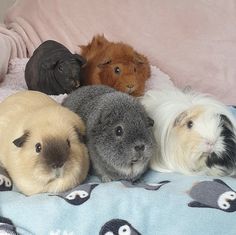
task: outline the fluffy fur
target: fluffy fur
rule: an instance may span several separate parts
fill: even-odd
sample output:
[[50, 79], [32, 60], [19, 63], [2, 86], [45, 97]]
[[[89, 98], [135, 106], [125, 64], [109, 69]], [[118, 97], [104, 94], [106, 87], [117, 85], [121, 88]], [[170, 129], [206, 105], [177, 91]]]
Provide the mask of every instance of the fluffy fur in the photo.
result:
[[43, 92], [49, 95], [57, 95], [61, 94], [68, 93], [80, 86], [80, 71], [81, 67], [86, 63], [85, 59], [81, 56], [77, 54], [72, 54], [64, 45], [52, 40], [48, 40], [44, 42], [36, 49], [26, 65], [25, 72], [25, 79], [29, 90], [34, 90]]
[[0, 162], [7, 171], [18, 189], [26, 195], [30, 195], [43, 192], [58, 192], [67, 190], [79, 184], [86, 178], [89, 166], [88, 150], [82, 140], [85, 133], [85, 127], [83, 122], [79, 116], [62, 106], [46, 95], [42, 93], [33, 91], [20, 92], [8, 97], [0, 105], [0, 137]]
[[86, 46], [81, 46], [81, 55], [87, 59], [87, 64], [81, 70], [82, 84], [87, 85], [101, 84], [113, 87], [117, 90], [127, 93], [134, 96], [138, 96], [143, 95], [145, 85], [145, 81], [150, 77], [150, 66], [147, 58], [143, 55], [137, 52], [130, 46], [124, 43], [117, 43], [108, 41], [104, 36], [97, 35], [93, 38], [91, 42]]
[[235, 119], [227, 107], [212, 97], [192, 91], [182, 91], [174, 88], [166, 90], [151, 90], [147, 92], [141, 100], [151, 118], [155, 120], [154, 133], [158, 146], [158, 153], [151, 161], [151, 168], [160, 171], [175, 171], [187, 174], [229, 175], [234, 175], [236, 167], [236, 152]]
[[150, 159], [154, 152], [155, 142], [152, 130], [153, 122], [147, 115], [141, 104], [133, 97], [109, 87], [100, 85], [82, 87], [73, 92], [63, 101], [63, 105], [80, 115], [87, 125], [87, 144], [94, 173], [100, 177], [102, 181], [107, 182], [107, 181], [124, 179], [134, 181], [140, 177], [146, 170]]

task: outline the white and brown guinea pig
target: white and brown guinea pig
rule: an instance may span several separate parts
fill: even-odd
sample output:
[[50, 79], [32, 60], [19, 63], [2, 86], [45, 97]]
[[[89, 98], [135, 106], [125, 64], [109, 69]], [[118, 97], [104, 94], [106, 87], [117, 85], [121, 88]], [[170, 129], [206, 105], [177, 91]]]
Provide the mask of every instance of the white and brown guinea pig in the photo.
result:
[[3, 166], [8, 172], [18, 190], [27, 195], [45, 192], [58, 192], [65, 191], [78, 185], [86, 178], [89, 167], [89, 161], [87, 148], [83, 142], [85, 130], [84, 124], [79, 116], [61, 105], [45, 94], [35, 91], [24, 91], [12, 95], [6, 98], [0, 105], [0, 161]]
[[226, 175], [235, 175], [236, 171], [236, 132], [235, 130], [236, 120], [227, 106], [212, 97], [189, 90], [184, 92], [176, 88], [163, 90], [150, 90], [145, 93], [144, 97], [142, 97], [141, 102], [145, 107], [149, 115], [154, 121], [154, 133], [158, 147], [158, 153], [151, 161], [151, 168], [158, 171], [173, 171], [188, 174]]

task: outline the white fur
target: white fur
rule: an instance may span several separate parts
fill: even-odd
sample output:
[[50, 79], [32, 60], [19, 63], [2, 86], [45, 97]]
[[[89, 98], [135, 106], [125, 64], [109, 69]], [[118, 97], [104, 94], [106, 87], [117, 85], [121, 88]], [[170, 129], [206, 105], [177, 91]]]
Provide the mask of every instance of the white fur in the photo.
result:
[[[208, 168], [205, 163], [204, 152], [209, 152], [212, 148], [216, 152], [220, 153], [224, 148], [221, 136], [220, 138], [221, 128], [219, 125], [220, 121], [218, 114], [223, 114], [227, 116], [234, 125], [236, 120], [229, 110], [224, 104], [205, 94], [201, 94], [190, 90], [185, 92], [173, 87], [162, 90], [148, 90], [141, 99], [141, 103], [143, 104], [149, 115], [154, 121], [154, 133], [157, 143], [158, 150], [156, 155], [151, 161], [150, 167], [155, 170], [160, 171], [174, 171], [186, 174], [197, 174], [222, 175], [222, 170], [218, 167]], [[194, 124], [191, 131], [185, 126], [174, 128], [174, 124], [177, 117], [182, 113], [187, 111], [186, 119], [194, 113], [198, 113], [194, 120]], [[187, 140], [188, 140], [185, 145], [181, 146], [181, 142], [185, 135]], [[209, 141], [213, 145], [207, 144]]]

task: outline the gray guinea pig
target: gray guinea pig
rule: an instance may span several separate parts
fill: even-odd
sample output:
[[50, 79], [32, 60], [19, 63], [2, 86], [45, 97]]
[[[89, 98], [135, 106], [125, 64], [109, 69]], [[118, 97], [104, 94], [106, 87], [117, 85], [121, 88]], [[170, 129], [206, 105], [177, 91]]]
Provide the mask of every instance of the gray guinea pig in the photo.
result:
[[87, 61], [81, 56], [77, 54], [72, 54], [64, 45], [52, 40], [48, 40], [44, 42], [36, 49], [26, 65], [25, 72], [25, 80], [29, 90], [33, 90], [40, 91], [49, 95], [57, 95], [71, 92], [80, 86], [80, 69]]
[[101, 85], [83, 86], [74, 91], [64, 99], [62, 104], [78, 114], [86, 122], [87, 130], [87, 144], [92, 165], [93, 172], [104, 182], [123, 179], [133, 181], [137, 180], [145, 171], [148, 167], [149, 161], [154, 153], [155, 143], [152, 128], [154, 121], [148, 117], [142, 105], [133, 97], [109, 87]]

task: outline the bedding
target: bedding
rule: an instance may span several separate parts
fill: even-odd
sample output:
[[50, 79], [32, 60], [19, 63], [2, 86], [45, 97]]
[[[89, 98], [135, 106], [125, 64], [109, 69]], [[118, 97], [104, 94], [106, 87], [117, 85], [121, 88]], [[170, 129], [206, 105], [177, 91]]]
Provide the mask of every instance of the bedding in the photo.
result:
[[[125, 181], [118, 181], [102, 184], [96, 176], [89, 176], [83, 184], [67, 192], [56, 194], [49, 193], [27, 196], [19, 193], [4, 169], [0, 169], [0, 235], [3, 231], [7, 234], [66, 235], [133, 235], [137, 234], [148, 235], [197, 235], [202, 234], [213, 235], [236, 235], [236, 179], [228, 177], [220, 178], [205, 176], [186, 176], [174, 173], [161, 173], [150, 170], [135, 184]], [[27, 89], [24, 78], [24, 69], [28, 59], [15, 59], [10, 61], [9, 72], [0, 87], [0, 101], [9, 95], [18, 91]], [[152, 87], [159, 87], [174, 86], [169, 77], [156, 67], [151, 66], [151, 79], [146, 83], [146, 91]], [[59, 104], [66, 95], [52, 96]], [[236, 115], [235, 108], [231, 107], [232, 112]]]
[[[203, 176], [187, 176], [171, 173], [161, 173], [150, 171], [142, 178], [142, 182], [134, 185], [127, 182], [122, 182], [100, 183], [97, 178], [91, 176], [85, 183], [68, 192], [57, 195], [47, 194], [43, 194], [27, 197], [17, 192], [11, 191], [0, 191], [0, 213], [2, 217], [10, 219], [19, 234], [26, 234], [76, 235], [94, 235], [98, 234], [109, 235], [115, 234], [170, 235], [180, 235], [184, 234], [195, 235], [199, 234], [218, 235], [226, 234], [229, 235], [235, 235], [236, 227], [235, 221], [236, 217], [236, 210], [235, 197], [236, 183], [235, 179], [226, 177], [219, 179]], [[233, 200], [226, 201], [224, 193], [231, 192]], [[228, 211], [223, 208], [221, 201], [229, 203]], [[128, 230], [138, 231], [132, 233]], [[123, 232], [117, 233], [118, 229]], [[1, 182], [6, 182], [6, 178]], [[9, 186], [7, 190], [11, 190]]]

